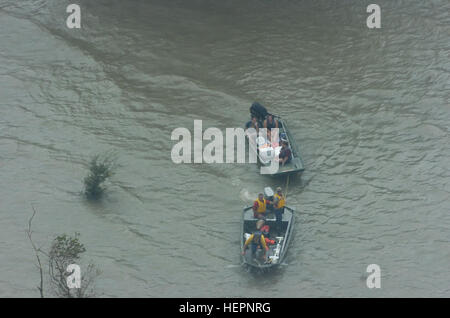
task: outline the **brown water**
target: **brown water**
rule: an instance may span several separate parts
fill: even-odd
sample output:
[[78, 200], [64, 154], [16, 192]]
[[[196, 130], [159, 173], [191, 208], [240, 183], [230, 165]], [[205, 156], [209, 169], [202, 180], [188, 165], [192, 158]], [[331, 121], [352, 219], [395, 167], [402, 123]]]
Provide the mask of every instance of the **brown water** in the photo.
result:
[[[37, 297], [38, 274], [25, 232], [32, 204], [39, 210], [34, 223], [35, 240], [46, 249], [56, 234], [79, 232], [87, 250], [86, 257], [104, 271], [97, 281], [98, 291], [105, 296], [142, 297], [211, 297], [252, 296], [275, 297], [347, 296], [378, 297], [450, 296], [450, 136], [450, 4], [447, 0], [423, 1], [377, 1], [382, 10], [382, 29], [370, 30], [365, 25], [367, 1], [205, 1], [77, 1], [82, 10], [82, 30], [70, 30], [65, 26], [66, 6], [73, 1], [39, 0], [29, 1], [1, 0], [0, 13], [0, 296]], [[203, 119], [203, 127], [240, 127], [248, 117], [248, 108], [255, 99], [289, 120], [290, 128], [300, 146], [306, 170], [302, 178], [290, 179], [287, 202], [298, 209], [295, 235], [285, 264], [277, 271], [262, 276], [246, 272], [239, 264], [239, 238], [241, 210], [266, 186], [285, 186], [286, 180], [259, 176], [255, 165], [174, 165], [170, 158], [172, 130], [180, 126], [192, 129], [194, 119]], [[119, 166], [102, 203], [89, 203], [80, 194], [91, 155], [111, 150], [117, 154]], [[373, 262], [381, 266], [381, 290], [369, 290], [366, 286], [366, 267]]]

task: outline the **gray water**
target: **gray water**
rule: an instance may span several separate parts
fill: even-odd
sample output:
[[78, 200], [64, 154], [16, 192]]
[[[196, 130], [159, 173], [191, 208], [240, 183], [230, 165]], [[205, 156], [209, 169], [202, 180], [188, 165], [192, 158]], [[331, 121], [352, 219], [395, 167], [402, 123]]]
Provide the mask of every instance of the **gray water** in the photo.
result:
[[[0, 5], [0, 297], [37, 297], [38, 274], [33, 253], [25, 232], [32, 204], [38, 211], [33, 224], [35, 241], [46, 250], [57, 234], [79, 232], [87, 250], [85, 258], [103, 270], [95, 285], [100, 295], [115, 297], [325, 297], [450, 297], [450, 105], [450, 4], [447, 0], [417, 1], [380, 1], [382, 29], [366, 28], [366, 6], [374, 1], [124, 1], [76, 1], [81, 7], [82, 28], [78, 30], [65, 27], [67, 0], [1, 0]], [[203, 119], [203, 127], [241, 127], [248, 116], [248, 108], [255, 99], [286, 119], [301, 150], [306, 169], [302, 177], [289, 180], [287, 204], [297, 207], [296, 232], [285, 263], [279, 270], [261, 276], [248, 272], [239, 265], [239, 237], [241, 212], [265, 186], [286, 186], [286, 181], [258, 175], [257, 167], [250, 164], [174, 164], [171, 160], [171, 131], [179, 126], [192, 129], [194, 119]], [[102, 202], [88, 203], [81, 193], [91, 156], [111, 150], [117, 155], [119, 165]], [[381, 289], [371, 290], [366, 287], [366, 267], [373, 262], [381, 267]]]

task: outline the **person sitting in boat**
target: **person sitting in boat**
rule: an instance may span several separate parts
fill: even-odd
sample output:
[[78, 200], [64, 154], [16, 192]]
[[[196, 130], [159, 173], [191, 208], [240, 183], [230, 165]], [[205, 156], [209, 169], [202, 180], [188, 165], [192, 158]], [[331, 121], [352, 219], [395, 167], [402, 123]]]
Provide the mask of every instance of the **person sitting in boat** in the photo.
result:
[[267, 205], [272, 203], [272, 202], [264, 198], [264, 197], [263, 193], [259, 193], [258, 196], [259, 197], [255, 200], [252, 208], [254, 213], [254, 217], [260, 219], [264, 218], [266, 214], [267, 210]]
[[252, 246], [251, 247], [252, 257], [254, 257], [258, 248], [258, 247], [262, 247], [264, 249], [264, 253], [263, 257], [265, 260], [266, 253], [269, 249], [266, 243], [265, 238], [262, 232], [261, 233], [261, 229], [265, 222], [264, 220], [258, 220], [256, 223], [256, 229], [257, 229], [245, 242], [243, 248], [242, 255], [245, 255], [248, 245]]
[[278, 120], [275, 119], [272, 114], [268, 114], [265, 120], [264, 121], [264, 128], [268, 128], [266, 129], [271, 130], [273, 128], [279, 128], [279, 125]]
[[282, 217], [286, 203], [286, 200], [282, 192], [282, 188], [278, 186], [277, 191], [277, 192], [274, 196], [274, 209], [276, 220], [276, 226], [278, 231], [282, 231]]
[[256, 116], [252, 116], [251, 121], [248, 126], [247, 128], [254, 128], [258, 133], [260, 126], [261, 128], [261, 125], [260, 120], [259, 122]]
[[273, 118], [273, 116], [272, 114], [268, 114], [265, 120], [264, 119], [263, 127], [267, 129], [267, 135], [269, 140], [271, 140], [271, 133], [273, 128], [279, 128], [279, 124], [277, 120]]
[[261, 231], [264, 236], [266, 243], [266, 245], [273, 245], [277, 242], [275, 240], [271, 240], [269, 237], [270, 228], [269, 225], [265, 225], [261, 227]]
[[278, 160], [281, 164], [283, 166], [291, 161], [292, 157], [292, 152], [289, 146], [288, 147], [288, 143], [286, 140], [282, 140], [281, 145], [282, 147], [280, 151]]

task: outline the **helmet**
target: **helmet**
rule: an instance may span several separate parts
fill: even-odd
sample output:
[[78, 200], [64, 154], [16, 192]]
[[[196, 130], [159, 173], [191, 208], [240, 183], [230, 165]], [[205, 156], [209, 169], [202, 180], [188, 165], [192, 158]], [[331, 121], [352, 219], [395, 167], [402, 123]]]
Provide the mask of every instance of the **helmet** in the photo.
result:
[[270, 228], [269, 225], [265, 225], [261, 227], [260, 231], [261, 231], [263, 235], [267, 236], [269, 233]]
[[256, 228], [261, 231], [262, 228], [265, 222], [263, 219], [259, 219], [256, 223]]

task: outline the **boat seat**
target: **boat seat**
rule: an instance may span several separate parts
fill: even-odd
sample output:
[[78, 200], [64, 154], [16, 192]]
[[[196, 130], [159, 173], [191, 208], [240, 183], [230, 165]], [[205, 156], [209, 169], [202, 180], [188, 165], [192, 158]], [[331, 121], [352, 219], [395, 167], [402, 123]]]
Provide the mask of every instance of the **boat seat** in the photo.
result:
[[[275, 217], [271, 218], [267, 218], [266, 216], [266, 222], [269, 221], [275, 222], [276, 220], [276, 218]], [[283, 214], [282, 217], [282, 221], [288, 221], [288, 216], [285, 214]], [[255, 223], [258, 219], [253, 217], [249, 219], [246, 220], [251, 221], [255, 221]]]

